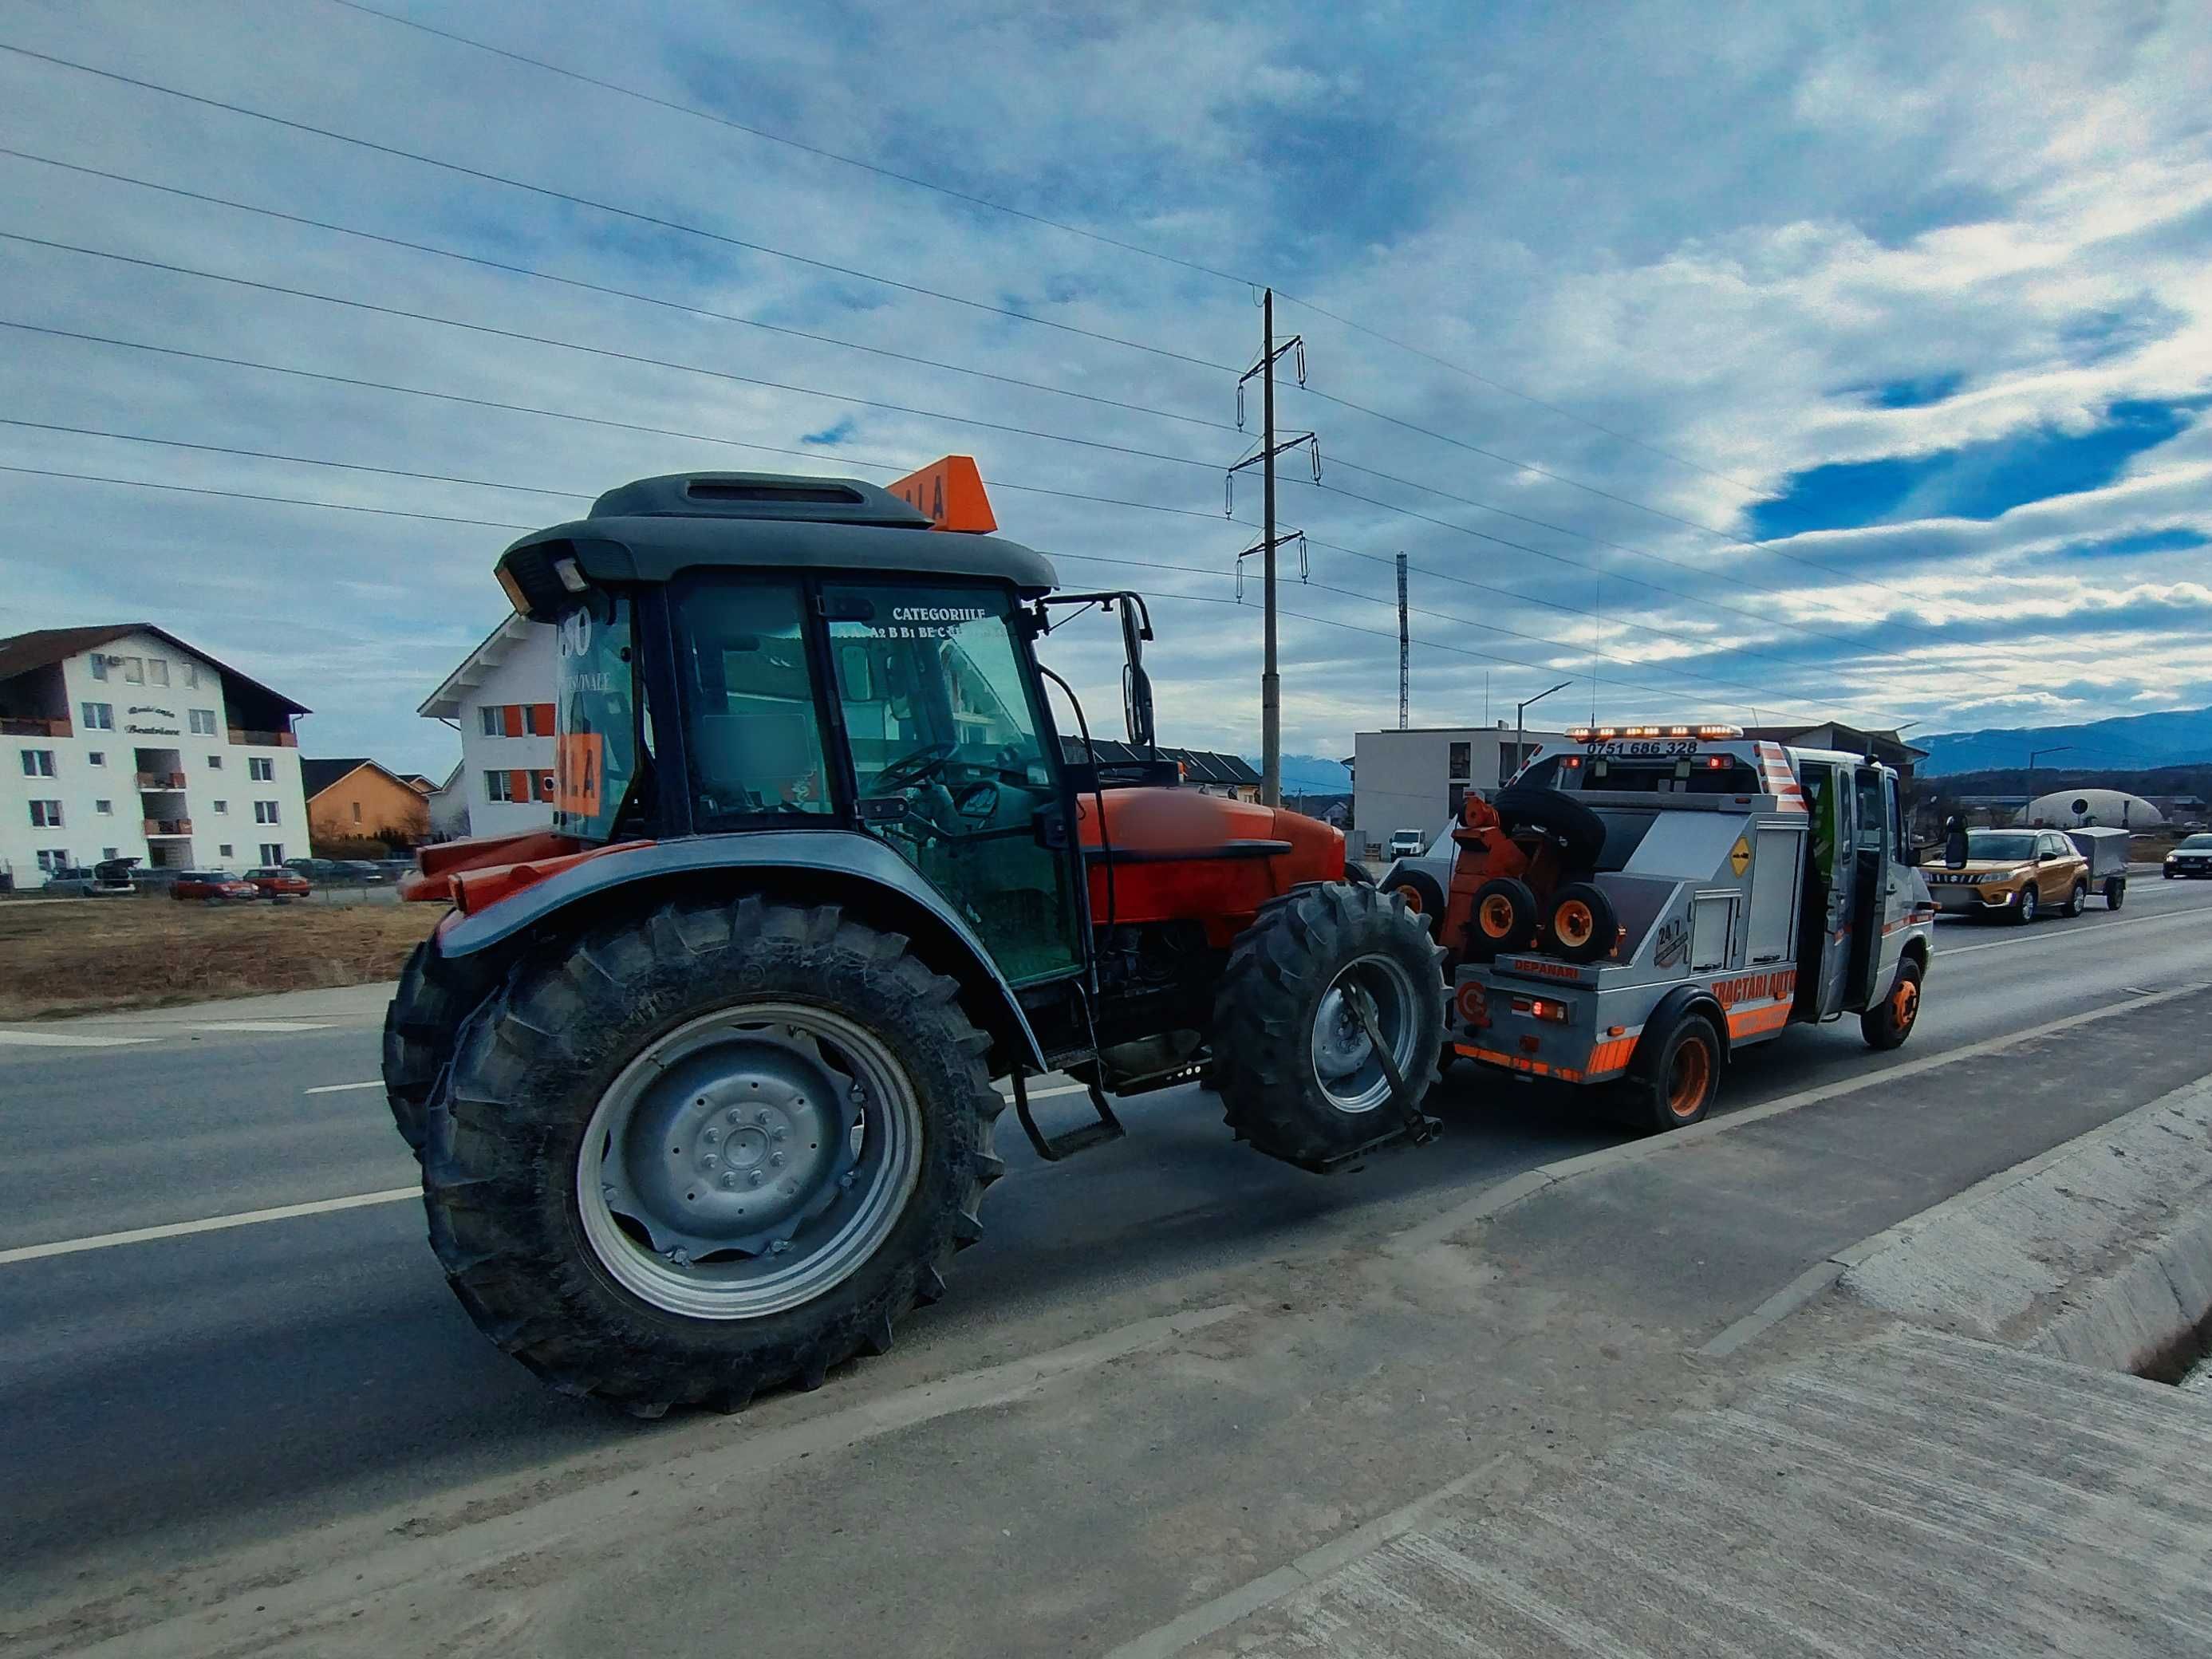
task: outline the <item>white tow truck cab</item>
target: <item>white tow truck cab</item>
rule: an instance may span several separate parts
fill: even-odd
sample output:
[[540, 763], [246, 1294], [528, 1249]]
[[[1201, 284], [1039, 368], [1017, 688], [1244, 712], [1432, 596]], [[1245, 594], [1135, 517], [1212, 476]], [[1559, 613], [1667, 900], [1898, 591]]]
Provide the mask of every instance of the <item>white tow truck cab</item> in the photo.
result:
[[1576, 1085], [1621, 1084], [1641, 1115], [1659, 1128], [1694, 1123], [1710, 1109], [1730, 1054], [1790, 1025], [1858, 1012], [1869, 1045], [1894, 1048], [1911, 1030], [1929, 957], [1935, 908], [1905, 836], [1896, 772], [1863, 757], [1747, 738], [1734, 726], [1579, 727], [1532, 757], [1511, 786], [1559, 790], [1596, 817], [1604, 838], [1589, 879], [1610, 902], [1617, 937], [1609, 951], [1580, 962], [1540, 949], [1511, 949], [1455, 969], [1449, 1029], [1455, 1054], [1490, 1066]]

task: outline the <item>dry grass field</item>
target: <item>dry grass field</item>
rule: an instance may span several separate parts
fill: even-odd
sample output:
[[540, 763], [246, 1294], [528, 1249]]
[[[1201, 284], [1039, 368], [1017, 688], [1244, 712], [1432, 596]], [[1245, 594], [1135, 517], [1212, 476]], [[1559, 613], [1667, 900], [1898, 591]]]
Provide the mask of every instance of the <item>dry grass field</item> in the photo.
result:
[[0, 1021], [111, 1012], [268, 992], [337, 987], [394, 978], [412, 946], [428, 934], [445, 912], [441, 905], [407, 903], [200, 905], [145, 894], [133, 898], [26, 900], [0, 903]]

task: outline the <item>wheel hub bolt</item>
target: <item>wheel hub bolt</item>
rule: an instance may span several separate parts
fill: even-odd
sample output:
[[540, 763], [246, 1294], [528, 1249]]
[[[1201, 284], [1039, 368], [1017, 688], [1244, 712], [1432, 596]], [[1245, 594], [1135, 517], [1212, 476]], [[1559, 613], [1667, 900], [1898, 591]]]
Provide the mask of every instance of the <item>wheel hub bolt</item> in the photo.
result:
[[738, 1176], [734, 1171], [726, 1171], [721, 1176], [720, 1184], [725, 1188], [734, 1188], [738, 1184]]
[[733, 1107], [727, 1112], [727, 1120], [732, 1126], [741, 1123], [743, 1120], [741, 1110]]
[[718, 1166], [720, 1161], [717, 1156], [712, 1153], [708, 1153], [702, 1158], [702, 1167], [708, 1170], [712, 1170]]
[[778, 1126], [773, 1129], [771, 1137], [774, 1140], [781, 1142], [787, 1138], [788, 1132], [787, 1127]]
[[771, 1154], [769, 1161], [773, 1167], [782, 1167], [786, 1162], [786, 1156], [783, 1152], [778, 1152]]
[[789, 1239], [778, 1239], [772, 1242], [769, 1247], [769, 1253], [774, 1255], [781, 1255], [789, 1252], [791, 1245]]
[[703, 1131], [702, 1138], [708, 1145], [717, 1144], [720, 1138], [720, 1130], [714, 1127], [708, 1127]]
[[748, 1176], [748, 1184], [757, 1187], [763, 1183], [765, 1179], [764, 1172], [756, 1168]]
[[769, 1111], [763, 1109], [756, 1114], [756, 1122], [764, 1127], [772, 1124], [774, 1121], [773, 1115]]

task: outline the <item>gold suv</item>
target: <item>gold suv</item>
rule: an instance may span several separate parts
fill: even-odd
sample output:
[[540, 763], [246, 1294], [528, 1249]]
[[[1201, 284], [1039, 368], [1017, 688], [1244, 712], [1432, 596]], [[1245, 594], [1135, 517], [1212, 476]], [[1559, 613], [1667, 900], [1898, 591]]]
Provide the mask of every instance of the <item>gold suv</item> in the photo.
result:
[[2049, 909], [2070, 916], [2080, 915], [2090, 889], [2089, 863], [2063, 833], [2046, 830], [1981, 830], [1966, 832], [1966, 860], [1962, 868], [1935, 864], [1923, 871], [1940, 914], [1957, 915], [1999, 915], [2024, 924]]

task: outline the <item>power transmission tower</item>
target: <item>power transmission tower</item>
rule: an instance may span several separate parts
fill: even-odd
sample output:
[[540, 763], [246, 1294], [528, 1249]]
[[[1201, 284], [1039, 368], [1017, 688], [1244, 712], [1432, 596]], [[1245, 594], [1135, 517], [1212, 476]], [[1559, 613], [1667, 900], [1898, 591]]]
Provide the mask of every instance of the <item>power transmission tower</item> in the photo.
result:
[[1409, 636], [1407, 616], [1407, 556], [1402, 550], [1396, 556], [1395, 564], [1397, 592], [1399, 645], [1399, 687], [1400, 692], [1399, 729], [1404, 731], [1409, 728]]
[[1258, 361], [1240, 377], [1237, 388], [1238, 424], [1243, 426], [1245, 383], [1258, 376], [1262, 383], [1262, 430], [1259, 451], [1228, 468], [1224, 511], [1233, 514], [1235, 474], [1257, 463], [1263, 470], [1262, 537], [1253, 550], [1262, 554], [1264, 574], [1263, 669], [1261, 683], [1262, 748], [1262, 803], [1273, 806], [1280, 805], [1279, 683], [1278, 650], [1276, 548], [1286, 538], [1279, 534], [1276, 511], [1276, 459], [1282, 452], [1306, 446], [1316, 483], [1322, 475], [1317, 436], [1310, 431], [1278, 441], [1275, 424], [1274, 367], [1281, 356], [1294, 353], [1298, 382], [1305, 383], [1304, 347], [1300, 335], [1276, 343], [1273, 317], [1273, 292], [1270, 287], [1261, 298], [1263, 318], [1262, 350]]

